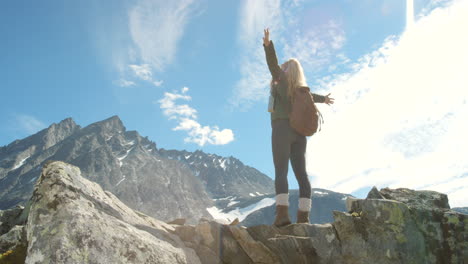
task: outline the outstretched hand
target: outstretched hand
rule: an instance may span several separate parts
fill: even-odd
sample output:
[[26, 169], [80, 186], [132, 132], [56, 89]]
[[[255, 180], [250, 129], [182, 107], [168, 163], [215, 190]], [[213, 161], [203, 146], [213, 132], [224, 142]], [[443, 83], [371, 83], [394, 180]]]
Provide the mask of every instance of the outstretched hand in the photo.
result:
[[270, 44], [269, 33], [269, 28], [265, 28], [267, 29], [264, 29], [264, 33], [263, 42], [265, 46], [268, 46]]
[[329, 105], [334, 103], [334, 98], [328, 97], [332, 94], [330, 92], [329, 94], [325, 96], [325, 103]]

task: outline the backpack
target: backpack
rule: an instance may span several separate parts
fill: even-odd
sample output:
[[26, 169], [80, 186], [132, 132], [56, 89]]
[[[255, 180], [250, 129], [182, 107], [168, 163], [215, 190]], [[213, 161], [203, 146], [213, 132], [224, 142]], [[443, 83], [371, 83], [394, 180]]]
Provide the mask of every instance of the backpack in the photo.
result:
[[297, 87], [294, 92], [294, 99], [291, 103], [290, 107], [289, 118], [290, 125], [295, 131], [304, 136], [311, 136], [316, 133], [319, 128], [323, 122], [323, 118], [321, 114], [316, 106], [312, 95], [309, 87]]

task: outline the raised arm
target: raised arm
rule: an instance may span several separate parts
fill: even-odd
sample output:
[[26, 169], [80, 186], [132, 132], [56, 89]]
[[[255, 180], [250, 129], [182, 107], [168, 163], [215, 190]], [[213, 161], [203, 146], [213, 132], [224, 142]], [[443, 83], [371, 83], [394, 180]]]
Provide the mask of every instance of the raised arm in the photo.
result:
[[311, 93], [313, 97], [314, 101], [314, 102], [319, 103], [325, 103], [329, 105], [334, 103], [334, 98], [328, 97], [330, 96], [330, 92], [329, 94], [325, 96], [316, 94], [315, 93]]
[[269, 39], [269, 30], [268, 28], [264, 30], [263, 44], [267, 61], [268, 67], [272, 76], [274, 80], [278, 80], [280, 76], [281, 72], [281, 68], [278, 64], [278, 62], [273, 42]]

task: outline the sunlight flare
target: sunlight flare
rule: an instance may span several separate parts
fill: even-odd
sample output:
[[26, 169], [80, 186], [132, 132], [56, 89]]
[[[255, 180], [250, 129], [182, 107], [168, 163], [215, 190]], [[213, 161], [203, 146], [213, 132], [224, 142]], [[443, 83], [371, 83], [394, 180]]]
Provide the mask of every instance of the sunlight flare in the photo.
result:
[[414, 23], [414, 0], [407, 0], [406, 3], [406, 27], [407, 29], [411, 28]]

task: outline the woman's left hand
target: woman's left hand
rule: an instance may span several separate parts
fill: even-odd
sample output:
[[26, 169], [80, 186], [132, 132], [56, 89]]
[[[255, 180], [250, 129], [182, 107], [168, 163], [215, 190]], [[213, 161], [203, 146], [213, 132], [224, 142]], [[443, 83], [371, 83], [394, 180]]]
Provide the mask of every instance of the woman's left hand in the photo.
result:
[[325, 102], [323, 102], [329, 105], [334, 103], [334, 98], [332, 98], [330, 97], [331, 93], [329, 93], [329, 94], [325, 96]]

